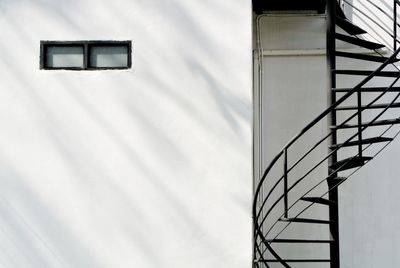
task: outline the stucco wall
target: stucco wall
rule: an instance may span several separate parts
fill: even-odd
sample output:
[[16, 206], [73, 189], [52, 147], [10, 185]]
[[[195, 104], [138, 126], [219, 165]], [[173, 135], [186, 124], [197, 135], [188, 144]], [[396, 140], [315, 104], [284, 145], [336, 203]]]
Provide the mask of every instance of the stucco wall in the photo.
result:
[[[26, 267], [117, 268], [122, 267], [205, 268], [245, 268], [251, 266], [252, 130], [251, 43], [251, 6], [248, 0], [191, 1], [171, 0], [76, 0], [62, 1], [40, 0], [31, 1], [8, 0], [0, 2], [0, 184], [0, 267]], [[133, 70], [80, 72], [39, 70], [39, 40], [87, 40], [91, 39], [127, 39], [133, 41]]]
[[[256, 110], [255, 121], [257, 125], [262, 125], [262, 144], [256, 148], [256, 175], [260, 173], [258, 169], [259, 165], [263, 166], [262, 173], [281, 148], [286, 144], [317, 115], [327, 107], [327, 93], [325, 43], [325, 17], [318, 15], [313, 16], [278, 14], [269, 14], [260, 17], [259, 21], [261, 42], [263, 50], [263, 69], [262, 90], [258, 88], [258, 72], [255, 73], [256, 87], [255, 103], [261, 102], [261, 110]], [[322, 259], [329, 258], [329, 244], [300, 244], [274, 243], [273, 248], [286, 259], [302, 259], [311, 258]], [[286, 239], [330, 239], [328, 225], [293, 224], [277, 238]], [[289, 167], [297, 160], [307, 147], [314, 144], [314, 139], [327, 132], [327, 120], [322, 120], [310, 134], [290, 148]], [[325, 141], [300, 165], [291, 172], [288, 179], [290, 185], [307, 171], [311, 164], [317, 163], [327, 154], [327, 145]], [[298, 188], [289, 194], [290, 205], [304, 194], [304, 188], [309, 184], [316, 184], [327, 175], [327, 167], [325, 162], [306, 179], [306, 184], [300, 183]], [[266, 196], [282, 173], [283, 165], [278, 163], [276, 168], [271, 170], [271, 174], [266, 181], [266, 187], [261, 195]], [[326, 206], [315, 206], [306, 213], [315, 219], [326, 219], [328, 215], [328, 210]], [[266, 230], [282, 215], [282, 206], [277, 206], [270, 216], [265, 225]], [[328, 267], [324, 263], [292, 263], [293, 267], [315, 268]], [[288, 217], [293, 217], [305, 208], [306, 202], [300, 202], [291, 209]], [[268, 238], [273, 238], [285, 227], [286, 223], [278, 222], [269, 234]], [[267, 207], [276, 201], [278, 194], [272, 194]], [[317, 190], [322, 194], [322, 190], [326, 191], [328, 187], [324, 185]], [[270, 264], [271, 267], [280, 267], [280, 264]], [[261, 111], [262, 119], [258, 116]], [[258, 58], [256, 53], [256, 67]]]

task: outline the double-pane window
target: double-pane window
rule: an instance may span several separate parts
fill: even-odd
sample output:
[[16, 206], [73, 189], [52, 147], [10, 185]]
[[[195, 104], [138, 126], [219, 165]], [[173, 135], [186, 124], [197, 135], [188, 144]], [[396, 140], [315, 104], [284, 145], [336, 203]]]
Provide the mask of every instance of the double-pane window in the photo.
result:
[[49, 70], [65, 69], [70, 70], [92, 70], [115, 69], [126, 69], [131, 68], [132, 63], [131, 56], [131, 41], [67, 41], [63, 42], [59, 41], [41, 41], [41, 68]]

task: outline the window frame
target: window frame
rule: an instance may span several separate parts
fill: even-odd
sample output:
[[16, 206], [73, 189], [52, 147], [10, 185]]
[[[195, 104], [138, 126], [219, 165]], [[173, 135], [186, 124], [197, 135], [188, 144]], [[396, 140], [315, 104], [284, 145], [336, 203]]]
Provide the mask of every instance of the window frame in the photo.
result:
[[[132, 69], [132, 40], [126, 40], [120, 41], [110, 40], [85, 40], [81, 41], [40, 41], [40, 70], [65, 70], [82, 71], [105, 70], [117, 70]], [[95, 46], [110, 47], [118, 47], [123, 46], [127, 47], [127, 66], [119, 67], [90, 67], [90, 49]], [[47, 63], [47, 48], [55, 46], [64, 47], [83, 47], [83, 67], [49, 67]]]

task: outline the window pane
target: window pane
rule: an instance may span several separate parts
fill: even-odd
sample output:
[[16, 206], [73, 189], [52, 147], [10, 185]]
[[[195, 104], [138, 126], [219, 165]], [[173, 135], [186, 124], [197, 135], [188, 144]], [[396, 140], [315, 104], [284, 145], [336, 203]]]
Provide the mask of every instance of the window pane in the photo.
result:
[[128, 46], [92, 46], [90, 50], [90, 67], [101, 68], [110, 68], [114, 67], [127, 68], [128, 66]]
[[52, 46], [54, 47], [49, 46], [47, 49], [47, 56], [46, 67], [53, 68], [61, 68], [75, 67], [84, 68], [83, 46]]

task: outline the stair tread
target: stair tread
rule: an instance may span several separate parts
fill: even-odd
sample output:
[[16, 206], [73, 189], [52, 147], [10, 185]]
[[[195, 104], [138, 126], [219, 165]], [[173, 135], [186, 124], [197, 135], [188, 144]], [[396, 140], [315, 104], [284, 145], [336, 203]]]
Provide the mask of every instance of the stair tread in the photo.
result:
[[341, 171], [345, 170], [362, 166], [366, 163], [364, 162], [372, 159], [372, 157], [361, 157], [357, 156], [355, 157], [351, 157], [338, 161], [337, 162], [332, 164], [329, 168], [334, 170]]
[[328, 224], [335, 223], [335, 221], [325, 220], [316, 219], [302, 218], [282, 218], [278, 220], [284, 222], [308, 223], [323, 224]]
[[341, 6], [338, 1], [335, 1], [336, 8], [335, 6], [336, 14], [336, 16], [340, 18], [346, 19], [345, 13], [344, 12]]
[[[283, 259], [283, 261], [288, 262], [306, 263], [314, 263], [319, 262], [317, 263], [326, 262], [332, 262], [328, 259]], [[264, 260], [257, 260], [256, 262], [264, 263], [273, 262], [280, 262], [279, 260], [271, 259], [268, 259]]]
[[328, 177], [327, 180], [330, 181], [342, 181], [348, 179], [345, 177], [341, 177], [337, 176], [339, 177]]
[[336, 17], [336, 25], [338, 26], [349, 34], [354, 35], [364, 34], [367, 33], [366, 31], [359, 27], [353, 24], [353, 23], [346, 19], [338, 17]]
[[336, 177], [332, 178], [328, 178], [327, 181], [328, 185], [330, 188], [340, 184], [348, 178], [345, 177]]
[[362, 39], [357, 38], [352, 36], [344, 35], [339, 33], [335, 33], [335, 38], [342, 41], [355, 45], [369, 49], [373, 50], [378, 49], [385, 47], [385, 45], [369, 41]]
[[[388, 90], [386, 91], [389, 92], [400, 92], [400, 87], [393, 87], [387, 90], [387, 89], [387, 87], [364, 87], [366, 88], [361, 88], [361, 91], [364, 92], [382, 92]], [[333, 88], [332, 90], [335, 92], [347, 92], [353, 89], [351, 88]]]
[[317, 243], [315, 244], [324, 243], [332, 243], [335, 241], [333, 240], [319, 240], [301, 239], [269, 239], [271, 240], [267, 240], [267, 242], [274, 243]]
[[[371, 75], [374, 71], [364, 70], [336, 70], [338, 69], [332, 71], [337, 74], [348, 75], [356, 75], [367, 76]], [[400, 76], [400, 72], [398, 71], [380, 71], [375, 74], [375, 76], [388, 77], [394, 77], [396, 78]]]
[[337, 203], [328, 199], [327, 199], [320, 197], [303, 197], [299, 199], [305, 201], [309, 202], [316, 203], [324, 205], [333, 205], [337, 204]]
[[[367, 106], [369, 105], [363, 105], [362, 104], [361, 109], [374, 109], [385, 108], [389, 106], [389, 108], [400, 108], [400, 103], [392, 103], [394, 104], [388, 103], [382, 103], [378, 104], [374, 104]], [[359, 108], [356, 106], [339, 106], [341, 107], [337, 107], [336, 110], [356, 110]]]
[[[378, 120], [372, 123], [368, 122], [364, 122], [360, 125], [363, 127], [370, 126], [380, 126], [385, 125], [400, 124], [400, 118], [395, 119], [379, 120]], [[340, 129], [353, 128], [357, 128], [358, 126], [358, 124], [344, 124], [346, 125], [338, 126], [332, 126], [329, 128], [336, 129]]]
[[344, 52], [340, 51], [336, 51], [335, 54], [336, 56], [343, 57], [351, 58], [356, 59], [382, 63], [387, 61], [388, 59], [389, 61], [389, 63], [394, 63], [400, 61], [400, 59], [395, 58], [391, 59], [388, 57], [375, 56], [371, 55], [358, 53]]
[[[361, 144], [365, 145], [366, 144], [370, 144], [384, 142], [389, 142], [393, 140], [393, 138], [383, 137], [372, 137], [374, 138], [369, 138], [361, 140]], [[335, 144], [329, 147], [332, 149], [334, 149], [340, 147], [344, 147], [357, 146], [359, 143], [359, 141], [350, 141], [345, 144], [341, 143], [339, 144]]]

